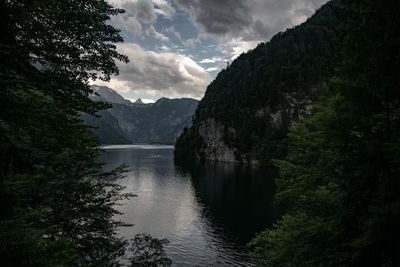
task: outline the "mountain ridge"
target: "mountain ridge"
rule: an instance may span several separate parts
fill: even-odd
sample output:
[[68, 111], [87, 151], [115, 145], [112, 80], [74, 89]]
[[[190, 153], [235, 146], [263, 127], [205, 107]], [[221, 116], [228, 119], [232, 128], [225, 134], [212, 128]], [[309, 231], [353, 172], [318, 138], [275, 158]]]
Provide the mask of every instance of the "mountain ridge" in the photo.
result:
[[98, 86], [94, 85], [93, 87], [95, 94], [89, 97], [93, 100], [111, 103], [113, 107], [107, 110], [99, 111], [100, 119], [86, 114], [82, 115], [85, 124], [95, 127], [91, 132], [99, 138], [102, 144], [152, 143], [174, 144], [176, 139], [184, 128], [190, 124], [195, 109], [199, 101], [189, 98], [179, 98], [175, 99], [163, 98], [158, 99], [155, 103], [150, 103], [146, 104], [141, 101], [133, 103], [125, 99], [112, 89], [104, 86]]

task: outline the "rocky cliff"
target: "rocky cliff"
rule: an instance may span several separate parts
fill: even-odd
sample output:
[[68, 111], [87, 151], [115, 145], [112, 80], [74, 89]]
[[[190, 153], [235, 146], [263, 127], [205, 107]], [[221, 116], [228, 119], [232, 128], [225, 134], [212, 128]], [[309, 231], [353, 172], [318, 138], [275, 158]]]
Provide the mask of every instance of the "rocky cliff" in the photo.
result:
[[223, 138], [225, 130], [225, 126], [214, 119], [210, 118], [200, 122], [199, 125], [198, 132], [201, 137], [204, 141], [206, 145], [203, 152], [207, 155], [207, 159], [216, 161], [233, 162], [239, 162], [235, 157], [234, 153], [234, 149], [229, 147], [224, 143]]
[[204, 97], [200, 102], [195, 113], [192, 127], [185, 130], [176, 143], [175, 152], [176, 158], [192, 158], [221, 161], [254, 163], [267, 162], [272, 158], [280, 158], [286, 154], [286, 137], [290, 127], [309, 115], [312, 111], [312, 104], [328, 93], [328, 84], [341, 57], [337, 52], [341, 34], [339, 22], [335, 13], [335, 1], [331, 1], [319, 10], [303, 24], [276, 35], [267, 43], [261, 43], [254, 49], [241, 55], [228, 67], [220, 72], [212, 83], [208, 86]]

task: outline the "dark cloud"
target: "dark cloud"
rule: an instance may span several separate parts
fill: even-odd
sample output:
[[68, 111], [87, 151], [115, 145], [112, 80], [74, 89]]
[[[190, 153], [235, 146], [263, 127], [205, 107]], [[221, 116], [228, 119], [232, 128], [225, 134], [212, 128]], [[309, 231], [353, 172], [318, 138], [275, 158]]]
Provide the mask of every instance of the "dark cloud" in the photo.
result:
[[190, 12], [191, 16], [195, 22], [202, 30], [206, 34], [219, 38], [224, 38], [228, 39], [235, 38], [239, 38], [245, 41], [262, 40], [268, 40], [276, 33], [303, 21], [327, 0], [224, 0], [174, 0], [175, 3], [182, 8]]
[[247, 7], [244, 5], [245, 1], [241, 1], [221, 0], [217, 1], [213, 0], [206, 0], [202, 1], [198, 0], [176, 0], [175, 2], [188, 9], [197, 23], [202, 26], [207, 33], [218, 35], [224, 35], [228, 33], [232, 30], [232, 27], [239, 31], [241, 31], [251, 23], [252, 18], [248, 16], [248, 12], [242, 12], [247, 10]]

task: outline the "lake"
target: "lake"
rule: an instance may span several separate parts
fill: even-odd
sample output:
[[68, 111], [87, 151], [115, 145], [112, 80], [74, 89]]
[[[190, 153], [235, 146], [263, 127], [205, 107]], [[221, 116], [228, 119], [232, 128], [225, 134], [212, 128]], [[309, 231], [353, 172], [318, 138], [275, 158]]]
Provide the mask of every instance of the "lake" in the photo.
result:
[[277, 207], [273, 204], [274, 190], [274, 178], [277, 174], [275, 169], [255, 167], [247, 167], [223, 163], [215, 164], [201, 164], [189, 163], [177, 165], [174, 161], [172, 146], [147, 145], [117, 145], [103, 147], [106, 151], [101, 158], [106, 164], [106, 168], [113, 168], [125, 163], [132, 169], [120, 183], [125, 186], [127, 191], [137, 194], [117, 208], [125, 214], [118, 218], [135, 226], [120, 229], [120, 234], [128, 238], [132, 238], [138, 233], [148, 233], [157, 238], [167, 238], [170, 242], [166, 248], [167, 256], [173, 260], [173, 266], [251, 266], [251, 261], [247, 255], [246, 245], [256, 233], [261, 231], [276, 220], [279, 213]]

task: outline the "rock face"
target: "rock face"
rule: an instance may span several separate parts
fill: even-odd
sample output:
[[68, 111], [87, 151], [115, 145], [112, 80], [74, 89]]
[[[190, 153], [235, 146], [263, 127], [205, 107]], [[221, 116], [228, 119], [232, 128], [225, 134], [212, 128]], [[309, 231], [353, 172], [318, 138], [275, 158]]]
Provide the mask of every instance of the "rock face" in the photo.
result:
[[269, 43], [261, 43], [254, 49], [242, 54], [230, 65], [219, 73], [216, 78], [207, 88], [205, 95], [199, 104], [194, 117], [192, 126], [184, 130], [182, 135], [178, 138], [175, 148], [175, 158], [194, 158], [208, 160], [253, 163], [268, 163], [272, 159], [285, 157], [287, 149], [287, 134], [292, 127], [312, 113], [313, 105], [328, 93], [327, 84], [335, 72], [336, 67], [340, 60], [337, 50], [340, 44], [340, 21], [335, 14], [335, 5], [341, 1], [333, 0], [322, 7], [310, 18], [304, 23], [274, 36]]
[[202, 121], [199, 126], [199, 134], [203, 139], [206, 145], [206, 147], [203, 153], [207, 155], [207, 159], [209, 160], [225, 162], [238, 162], [235, 157], [234, 150], [226, 145], [223, 140], [225, 127], [220, 123], [211, 118], [206, 120]]
[[100, 96], [92, 96], [93, 99], [109, 102], [114, 106], [110, 109], [99, 112], [100, 118], [95, 118], [86, 114], [83, 115], [84, 122], [89, 125], [98, 127], [98, 129], [94, 129], [93, 133], [100, 138], [102, 144], [147, 143], [153, 143], [174, 144], [176, 139], [180, 134], [185, 126], [190, 125], [193, 114], [198, 102], [197, 100], [188, 98], [175, 99], [161, 98], [156, 103], [146, 104], [139, 99], [134, 103], [124, 99], [112, 89], [105, 87], [93, 87]]

